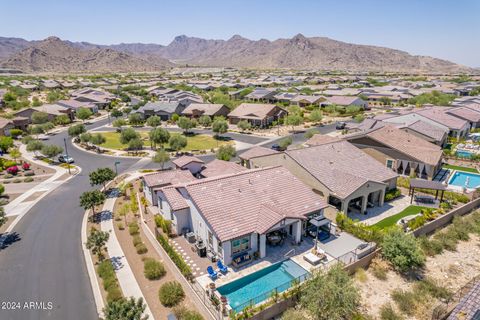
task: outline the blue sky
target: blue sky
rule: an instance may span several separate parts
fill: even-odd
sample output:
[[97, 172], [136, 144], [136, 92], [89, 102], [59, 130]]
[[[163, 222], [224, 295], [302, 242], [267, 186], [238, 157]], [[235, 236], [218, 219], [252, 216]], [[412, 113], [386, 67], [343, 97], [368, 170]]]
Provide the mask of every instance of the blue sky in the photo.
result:
[[298, 33], [308, 36], [323, 36], [347, 42], [385, 46], [406, 51], [413, 54], [429, 55], [480, 68], [480, 1], [476, 0], [322, 0], [255, 0], [179, 0], [175, 1], [131, 0], [79, 0], [75, 1], [29, 0], [11, 0], [2, 2], [2, 16], [0, 20], [0, 36], [21, 37], [27, 39], [42, 39], [52, 35], [74, 41], [85, 41], [102, 44], [111, 44], [123, 42], [137, 42], [167, 44], [176, 36], [183, 34], [205, 38], [227, 39], [236, 33], [251, 39], [273, 39], [290, 37]]

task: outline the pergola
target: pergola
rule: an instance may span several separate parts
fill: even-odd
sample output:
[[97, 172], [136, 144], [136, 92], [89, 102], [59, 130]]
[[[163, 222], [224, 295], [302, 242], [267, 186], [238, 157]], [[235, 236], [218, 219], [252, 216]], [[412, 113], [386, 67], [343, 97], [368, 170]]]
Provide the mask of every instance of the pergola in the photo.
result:
[[437, 199], [440, 191], [441, 193], [440, 202], [444, 201], [443, 200], [444, 193], [446, 189], [446, 185], [439, 181], [426, 180], [422, 179], [410, 179], [409, 196], [411, 196], [411, 200], [410, 203], [412, 203], [414, 197], [415, 189], [423, 189], [436, 190], [435, 199], [436, 201]]

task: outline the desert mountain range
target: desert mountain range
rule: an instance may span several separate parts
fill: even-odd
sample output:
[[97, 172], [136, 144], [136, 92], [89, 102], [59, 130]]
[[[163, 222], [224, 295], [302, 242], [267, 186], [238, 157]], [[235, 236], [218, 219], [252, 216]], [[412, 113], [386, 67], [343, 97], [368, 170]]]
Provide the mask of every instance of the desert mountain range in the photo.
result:
[[182, 35], [177, 37], [167, 46], [157, 44], [127, 43], [112, 45], [99, 45], [86, 42], [72, 42], [53, 37], [38, 41], [29, 41], [18, 38], [0, 38], [0, 67], [20, 70], [24, 72], [56, 72], [60, 73], [77, 72], [131, 72], [158, 71], [174, 66], [205, 66], [265, 69], [276, 69], [280, 68], [291, 69], [392, 72], [421, 73], [464, 73], [475, 72], [475, 69], [432, 57], [411, 55], [403, 51], [382, 47], [352, 44], [334, 40], [324, 37], [307, 37], [299, 34], [291, 38], [271, 41], [263, 39], [255, 41], [236, 35], [227, 40], [210, 40]]

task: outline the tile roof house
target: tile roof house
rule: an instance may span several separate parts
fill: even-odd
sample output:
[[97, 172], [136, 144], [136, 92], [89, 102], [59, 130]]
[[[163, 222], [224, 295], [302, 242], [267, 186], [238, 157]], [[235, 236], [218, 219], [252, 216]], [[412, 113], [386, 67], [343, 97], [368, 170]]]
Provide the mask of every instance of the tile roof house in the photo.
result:
[[157, 205], [157, 200], [156, 191], [162, 188], [167, 186], [190, 182], [197, 179], [187, 170], [166, 170], [158, 172], [149, 174], [142, 177], [142, 183], [144, 192], [147, 200], [153, 205]]
[[446, 109], [446, 113], [453, 116], [464, 120], [469, 122], [470, 129], [480, 128], [480, 110], [476, 110], [472, 108], [464, 107], [454, 107], [456, 108], [451, 108], [447, 110]]
[[210, 116], [212, 118], [218, 116], [222, 116], [226, 117], [230, 111], [228, 107], [222, 104], [212, 104], [196, 103], [192, 103], [183, 110], [182, 114], [189, 117], [194, 118], [198, 118], [203, 115]]
[[180, 115], [183, 111], [186, 108], [177, 102], [167, 102], [157, 101], [155, 102], [149, 102], [144, 105], [137, 110], [133, 112], [142, 114], [145, 119], [153, 115], [156, 115], [160, 117], [162, 121], [166, 121], [170, 119], [174, 113], [175, 114]]
[[262, 167], [276, 165], [281, 165], [286, 168], [329, 202], [345, 212], [353, 205], [359, 204], [360, 212], [365, 212], [368, 203], [381, 206], [383, 203], [386, 190], [396, 187], [397, 174], [381, 165], [373, 158], [355, 146], [344, 140], [332, 140], [313, 147], [290, 150], [280, 153], [255, 158], [251, 160], [254, 167]]
[[415, 135], [390, 125], [362, 132], [349, 134], [342, 137], [373, 157], [388, 168], [400, 174], [409, 176], [413, 173], [417, 178], [432, 179], [441, 167], [442, 159], [442, 149], [437, 145], [431, 143]]
[[297, 95], [297, 96], [291, 99], [291, 103], [295, 105], [297, 105], [301, 107], [305, 107], [311, 105], [317, 104], [328, 100], [329, 99], [323, 96], [307, 95]]
[[231, 112], [228, 114], [228, 118], [232, 124], [237, 124], [240, 120], [245, 120], [249, 122], [254, 126], [264, 127], [269, 125], [273, 122], [284, 117], [288, 112], [278, 106], [271, 104], [259, 104], [243, 103], [238, 106]]
[[325, 201], [286, 169], [281, 167], [272, 167], [254, 170], [247, 170], [237, 173], [199, 180], [184, 184], [164, 188], [158, 192], [160, 211], [164, 218], [172, 221], [172, 228], [178, 235], [189, 230], [194, 232], [197, 238], [202, 239], [208, 250], [213, 251], [226, 265], [234, 262], [238, 255], [258, 252], [261, 259], [267, 255], [266, 234], [276, 230], [283, 230], [292, 241], [299, 243], [302, 237], [304, 222], [313, 216], [322, 216], [327, 205]]
[[275, 95], [277, 94], [277, 90], [272, 88], [263, 88], [259, 87], [261, 88], [255, 88], [255, 90], [245, 96], [245, 99], [252, 101], [259, 101], [272, 103], [270, 102], [276, 102]]
[[13, 115], [20, 117], [24, 117], [29, 119], [29, 123], [31, 123], [31, 118], [34, 113], [39, 112], [46, 113], [50, 122], [53, 122], [56, 117], [62, 115], [67, 115], [72, 121], [74, 118], [74, 113], [72, 109], [62, 106], [55, 104], [45, 104], [38, 107], [30, 107], [17, 112]]
[[203, 170], [200, 173], [202, 177], [207, 178], [223, 175], [227, 175], [244, 171], [249, 169], [234, 162], [220, 160], [215, 158], [214, 160], [205, 165]]
[[70, 100], [60, 100], [55, 103], [58, 105], [63, 106], [67, 108], [71, 108], [75, 112], [80, 108], [85, 108], [89, 109], [93, 113], [97, 113], [98, 111], [98, 106], [91, 102], [84, 102], [72, 99], [68, 99]]
[[279, 153], [278, 151], [272, 149], [259, 146], [255, 146], [240, 154], [239, 157], [241, 161], [242, 165], [248, 168], [252, 168], [251, 164], [251, 160], [254, 158]]
[[321, 107], [331, 105], [346, 106], [344, 107], [351, 106], [356, 106], [360, 107], [364, 109], [368, 109], [368, 102], [367, 102], [360, 98], [355, 96], [333, 96], [329, 97], [325, 97], [326, 100], [322, 101], [319, 102]]
[[203, 168], [204, 164], [204, 161], [196, 157], [192, 156], [182, 156], [171, 161], [176, 167], [177, 169], [182, 170], [188, 170], [194, 175], [198, 174]]
[[10, 130], [15, 128], [15, 126], [12, 120], [7, 119], [3, 118], [0, 118], [0, 136], [10, 136]]

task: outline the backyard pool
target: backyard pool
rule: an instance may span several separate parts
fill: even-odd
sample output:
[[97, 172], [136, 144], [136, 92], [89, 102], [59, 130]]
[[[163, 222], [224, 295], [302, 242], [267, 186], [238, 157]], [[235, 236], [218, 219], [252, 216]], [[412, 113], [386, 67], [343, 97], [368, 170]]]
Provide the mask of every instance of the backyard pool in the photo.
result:
[[460, 157], [461, 158], [471, 158], [473, 154], [472, 152], [464, 150], [457, 150], [456, 152], [456, 156]]
[[447, 184], [460, 187], [465, 187], [470, 189], [474, 189], [480, 187], [480, 174], [477, 174], [459, 171], [455, 171]]
[[308, 277], [309, 273], [299, 265], [289, 259], [282, 262], [277, 263], [219, 287], [218, 291], [222, 296], [226, 296], [229, 304], [236, 312], [241, 312], [246, 306], [255, 305], [264, 301], [271, 297], [271, 294], [274, 289], [279, 293], [289, 289], [292, 285], [293, 280], [297, 279], [300, 283]]

